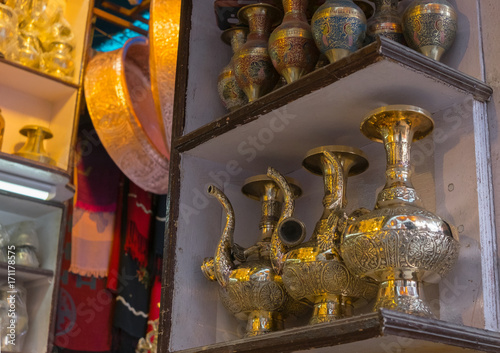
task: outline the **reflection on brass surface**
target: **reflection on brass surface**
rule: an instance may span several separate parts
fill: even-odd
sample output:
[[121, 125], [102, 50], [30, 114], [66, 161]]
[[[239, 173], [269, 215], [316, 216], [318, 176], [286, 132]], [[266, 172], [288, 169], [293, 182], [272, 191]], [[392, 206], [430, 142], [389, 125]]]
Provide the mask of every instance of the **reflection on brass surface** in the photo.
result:
[[361, 131], [370, 139], [384, 143], [387, 155], [386, 184], [383, 190], [379, 193], [375, 209], [369, 213], [359, 216], [349, 225], [341, 246], [342, 255], [350, 270], [357, 275], [374, 279], [380, 283], [378, 296], [374, 309], [387, 308], [426, 317], [432, 317], [432, 312], [422, 296], [421, 286], [423, 282], [437, 280], [448, 273], [456, 262], [459, 251], [459, 243], [454, 227], [439, 217], [423, 208], [422, 203], [411, 183], [410, 152], [411, 142], [424, 137], [433, 130], [433, 122], [428, 113], [419, 107], [403, 105], [394, 105], [380, 108], [370, 113], [361, 125]]
[[117, 50], [96, 55], [87, 66], [84, 85], [87, 105], [93, 124], [100, 139], [110, 156], [125, 175], [136, 184], [147, 191], [158, 194], [165, 194], [168, 189], [169, 165], [168, 159], [169, 155], [163, 137], [162, 131], [154, 104], [149, 77], [149, 47], [145, 38], [137, 37], [127, 41], [123, 48]]
[[457, 14], [455, 10], [447, 0], [414, 0], [408, 7], [403, 15], [403, 19], [404, 35], [407, 43], [410, 47], [431, 58], [439, 61], [444, 52], [448, 50], [454, 42], [457, 31]]
[[52, 165], [56, 165], [55, 159], [54, 161], [45, 150], [43, 143], [44, 140], [52, 138], [53, 136], [52, 132], [47, 128], [41, 126], [33, 125], [29, 125], [23, 127], [20, 131], [21, 134], [27, 137], [27, 140], [24, 146], [18, 151], [13, 154], [44, 163]]
[[249, 29], [245, 27], [233, 27], [224, 31], [221, 36], [222, 40], [231, 46], [233, 54], [229, 63], [221, 71], [218, 78], [218, 90], [219, 96], [224, 105], [228, 110], [233, 111], [248, 103], [248, 99], [244, 91], [237, 84], [234, 71], [234, 57], [236, 54], [246, 41], [246, 37]]
[[[219, 297], [225, 307], [239, 319], [247, 321], [246, 337], [255, 336], [278, 330], [283, 328], [283, 320], [289, 315], [299, 315], [307, 310], [306, 306], [292, 299], [285, 290], [281, 276], [274, 270], [270, 260], [270, 245], [271, 235], [278, 221], [282, 200], [279, 189], [275, 183], [265, 176], [257, 176], [247, 180], [241, 191], [249, 197], [260, 201], [262, 206], [262, 213], [259, 238], [255, 245], [245, 249], [233, 243], [234, 221], [234, 211], [228, 199], [216, 186], [209, 186], [209, 194], [218, 199], [226, 212], [226, 223], [213, 258], [206, 258], [201, 267], [203, 272], [208, 279], [219, 283]], [[300, 195], [300, 188], [295, 185], [295, 195]]]
[[318, 60], [319, 52], [316, 46], [312, 35], [311, 28], [307, 21], [306, 12], [308, 4], [308, 0], [283, 0], [283, 6], [285, 10], [285, 14], [281, 25], [276, 28], [272, 33], [269, 39], [269, 52], [274, 66], [279, 73], [285, 78], [288, 83], [294, 82], [304, 75], [312, 71]]
[[249, 25], [249, 33], [247, 37], [247, 41], [241, 48], [234, 58], [234, 64], [235, 76], [239, 87], [244, 91], [248, 98], [249, 102], [251, 102], [270, 92], [275, 86], [279, 78], [279, 76], [274, 67], [268, 52], [268, 42], [272, 26], [278, 24], [281, 17], [281, 11], [271, 5], [259, 3], [242, 7], [238, 12], [238, 18], [241, 22]]
[[151, 18], [149, 22], [150, 54], [151, 86], [153, 93], [155, 103], [158, 113], [161, 130], [166, 141], [167, 151], [167, 157], [170, 153], [174, 98], [177, 55], [180, 16], [181, 0], [152, 0], [150, 6]]
[[[288, 226], [297, 222], [294, 218], [285, 219], [280, 222], [273, 235], [273, 242], [282, 242], [279, 246], [285, 254], [277, 253], [273, 259], [277, 268], [282, 268], [285, 287], [292, 297], [298, 300], [305, 300], [314, 306], [314, 311], [309, 323], [313, 324], [331, 321], [352, 315], [352, 303], [360, 298], [368, 300], [375, 297], [377, 290], [375, 283], [360, 279], [352, 274], [345, 265], [339, 253], [340, 240], [346, 226], [348, 218], [345, 212], [347, 201], [345, 194], [347, 179], [348, 175], [356, 175], [367, 169], [368, 163], [364, 153], [360, 150], [344, 146], [326, 146], [310, 150], [303, 162], [304, 167], [314, 173], [323, 176], [325, 192], [323, 200], [324, 210], [309, 241], [300, 244], [302, 240], [296, 242], [297, 245], [287, 251], [287, 245], [291, 244], [289, 237], [298, 238], [292, 234], [293, 229]], [[270, 175], [282, 189], [286, 200], [289, 189], [284, 178], [275, 172]]]

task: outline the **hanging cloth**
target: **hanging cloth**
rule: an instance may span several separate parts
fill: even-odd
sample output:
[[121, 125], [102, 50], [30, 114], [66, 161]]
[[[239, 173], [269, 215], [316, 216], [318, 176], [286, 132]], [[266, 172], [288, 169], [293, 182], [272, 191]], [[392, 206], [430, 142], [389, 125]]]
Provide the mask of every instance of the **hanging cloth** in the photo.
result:
[[118, 195], [120, 177], [121, 173], [109, 156], [98, 139], [97, 135], [90, 125], [81, 127], [77, 145], [74, 178], [77, 191], [76, 192], [73, 217], [72, 246], [70, 272], [84, 276], [107, 277], [113, 238], [113, 234]]

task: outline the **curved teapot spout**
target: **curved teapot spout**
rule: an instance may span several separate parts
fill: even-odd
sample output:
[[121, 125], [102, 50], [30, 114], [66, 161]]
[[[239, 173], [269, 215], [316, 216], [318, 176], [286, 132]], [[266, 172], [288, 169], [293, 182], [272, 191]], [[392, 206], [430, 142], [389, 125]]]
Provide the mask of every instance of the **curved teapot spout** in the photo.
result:
[[[276, 226], [273, 231], [271, 239], [271, 261], [273, 268], [277, 273], [281, 273], [283, 267], [285, 254], [287, 253], [286, 245], [289, 246], [293, 243], [301, 243], [305, 235], [305, 228], [303, 223], [293, 218], [292, 217], [294, 210], [294, 197], [289, 184], [283, 176], [278, 171], [269, 166], [267, 174], [280, 188], [284, 195], [284, 200], [281, 214]], [[283, 241], [280, 236], [280, 230], [284, 227], [289, 229], [292, 239], [286, 244]]]
[[[208, 193], [219, 201], [225, 210], [226, 212], [226, 224], [217, 247], [213, 261], [213, 274], [221, 286], [225, 288], [228, 283], [231, 272], [234, 267], [231, 250], [233, 245], [233, 236], [235, 223], [233, 207], [223, 192], [213, 185], [208, 186]], [[210, 280], [210, 276], [208, 276]]]
[[324, 210], [321, 219], [318, 221], [311, 239], [316, 239], [322, 251], [330, 250], [335, 251], [340, 240], [339, 236], [345, 229], [346, 221], [346, 217], [343, 212], [339, 212], [345, 205], [345, 196], [344, 198], [345, 185], [343, 165], [335, 155], [329, 151], [323, 151], [321, 158], [322, 170], [323, 168], [325, 195], [323, 201]]

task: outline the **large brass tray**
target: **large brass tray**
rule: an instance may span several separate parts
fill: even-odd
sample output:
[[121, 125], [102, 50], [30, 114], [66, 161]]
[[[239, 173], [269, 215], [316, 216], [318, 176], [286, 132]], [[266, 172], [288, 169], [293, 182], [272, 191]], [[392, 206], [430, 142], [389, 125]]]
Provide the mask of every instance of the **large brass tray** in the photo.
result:
[[136, 37], [127, 41], [123, 48], [109, 52], [97, 54], [89, 63], [86, 72], [84, 84], [85, 94], [88, 108], [92, 121], [101, 141], [112, 159], [127, 177], [140, 187], [147, 191], [158, 194], [165, 194], [168, 189], [169, 167], [169, 151], [165, 143], [164, 132], [157, 113], [151, 89], [149, 66], [149, 47], [147, 39], [143, 37]]

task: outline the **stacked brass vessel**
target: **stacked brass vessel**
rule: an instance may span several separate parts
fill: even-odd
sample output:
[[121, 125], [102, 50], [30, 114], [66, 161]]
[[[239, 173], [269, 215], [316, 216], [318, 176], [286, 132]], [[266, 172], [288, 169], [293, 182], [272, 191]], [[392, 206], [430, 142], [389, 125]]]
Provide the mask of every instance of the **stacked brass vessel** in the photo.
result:
[[457, 12], [447, 0], [415, 0], [407, 6], [401, 17], [400, 0], [327, 0], [320, 6], [316, 8], [309, 23], [307, 15], [315, 3], [305, 0], [282, 0], [284, 14], [277, 7], [264, 3], [249, 4], [240, 8], [237, 19], [250, 26], [247, 43], [243, 44], [241, 24], [235, 30], [223, 33], [223, 41], [228, 42], [229, 33], [239, 33], [239, 44], [233, 43], [233, 56], [229, 65], [224, 68], [219, 76], [218, 87], [222, 102], [227, 109], [232, 111], [256, 100], [273, 90], [296, 81], [316, 68], [322, 67], [327, 59], [331, 63], [337, 62], [382, 36], [408, 46], [426, 56], [439, 61], [454, 42], [457, 31]]

